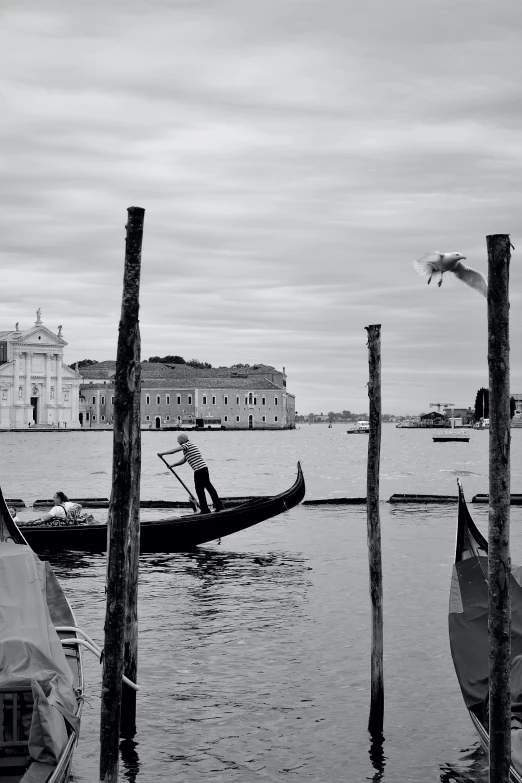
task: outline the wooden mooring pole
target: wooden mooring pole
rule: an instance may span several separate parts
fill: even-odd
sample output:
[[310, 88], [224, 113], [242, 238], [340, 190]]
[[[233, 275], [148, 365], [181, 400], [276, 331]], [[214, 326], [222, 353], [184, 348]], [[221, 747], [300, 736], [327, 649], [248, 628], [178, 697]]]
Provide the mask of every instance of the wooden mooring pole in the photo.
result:
[[[139, 296], [144, 209], [130, 206], [128, 216], [122, 305], [119, 329], [115, 382], [112, 489], [108, 516], [107, 597], [101, 703], [100, 744], [100, 783], [118, 783], [120, 722], [122, 713], [122, 676], [124, 672], [135, 681], [137, 664], [137, 579], [139, 548], [139, 489], [141, 453], [139, 419], [140, 391], [140, 371]], [[130, 721], [135, 725], [135, 710]], [[124, 651], [127, 659], [124, 668]]]
[[[137, 682], [138, 646], [138, 589], [140, 538], [140, 488], [141, 466], [141, 414], [140, 410], [141, 366], [139, 320], [139, 293], [144, 210], [139, 208], [129, 208], [126, 254], [133, 277], [133, 282], [128, 291], [128, 305], [122, 313], [122, 329], [127, 338], [128, 361], [134, 365], [131, 423], [131, 441], [133, 447], [129, 457], [132, 461], [131, 470], [132, 475], [129, 520], [129, 542], [126, 568], [127, 582], [124, 648], [124, 673], [133, 682]], [[123, 683], [120, 725], [120, 736], [125, 739], [133, 739], [136, 733], [136, 691]], [[128, 383], [129, 390], [132, 383]]]
[[511, 638], [510, 575], [511, 570], [509, 540], [510, 504], [510, 408], [509, 385], [509, 281], [510, 243], [509, 235], [489, 235], [487, 239], [488, 263], [488, 356], [489, 378], [489, 542], [488, 574], [489, 594], [489, 689], [490, 783], [510, 783], [509, 769], [511, 754], [510, 720]]
[[371, 607], [371, 701], [368, 728], [373, 736], [382, 734], [384, 714], [383, 647], [383, 592], [379, 498], [379, 480], [381, 433], [381, 356], [380, 325], [371, 325], [366, 328], [368, 335], [369, 363], [369, 382], [368, 386], [370, 427], [368, 447], [367, 480], [367, 527]]

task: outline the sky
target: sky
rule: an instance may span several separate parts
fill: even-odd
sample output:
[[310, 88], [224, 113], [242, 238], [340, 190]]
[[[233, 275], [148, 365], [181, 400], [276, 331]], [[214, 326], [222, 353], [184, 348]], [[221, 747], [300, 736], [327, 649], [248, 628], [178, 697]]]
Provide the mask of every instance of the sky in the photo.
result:
[[3, 0], [0, 12], [1, 167], [0, 210], [1, 261], [0, 330], [33, 326], [39, 306], [44, 324], [55, 332], [61, 323], [66, 342], [65, 362], [116, 358], [128, 206], [145, 208], [140, 303], [142, 357], [173, 354], [221, 365], [266, 363], [286, 370], [298, 413], [367, 410], [368, 355], [366, 325], [381, 324], [383, 412], [399, 414], [427, 412], [434, 401], [473, 406], [477, 389], [488, 384], [486, 299], [456, 280], [428, 286], [413, 268], [412, 261], [430, 250], [462, 252], [469, 264], [487, 276], [486, 235], [509, 233], [513, 246], [510, 275], [511, 390], [522, 394], [522, 201], [522, 104], [520, 92], [522, 4], [500, 0], [375, 0], [371, 3], [346, 0], [92, 0], [88, 2]]

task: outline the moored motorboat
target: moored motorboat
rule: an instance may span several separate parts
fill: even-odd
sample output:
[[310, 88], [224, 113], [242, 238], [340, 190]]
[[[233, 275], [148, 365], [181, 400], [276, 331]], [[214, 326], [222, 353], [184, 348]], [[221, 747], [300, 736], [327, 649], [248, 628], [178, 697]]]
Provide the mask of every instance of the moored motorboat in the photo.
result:
[[365, 420], [359, 420], [351, 430], [347, 430], [347, 434], [369, 434], [370, 430], [370, 426], [369, 421]]
[[[305, 483], [300, 463], [297, 463], [297, 478], [291, 487], [278, 495], [253, 499], [218, 512], [206, 514], [191, 514], [150, 521], [140, 521], [140, 553], [146, 553], [182, 551], [226, 536], [245, 529], [282, 513], [297, 505], [303, 500], [305, 493]], [[101, 552], [107, 549], [107, 524], [88, 524], [82, 525], [55, 527], [40, 527], [20, 526], [22, 531], [28, 542], [35, 551], [70, 550], [96, 551]]]
[[[458, 520], [455, 559], [451, 584], [449, 608], [449, 634], [452, 657], [464, 700], [484, 750], [489, 751], [489, 727], [486, 707], [489, 687], [488, 614], [488, 544], [474, 523], [466, 504], [459, 480]], [[512, 623], [511, 636], [511, 654], [513, 659], [522, 654], [522, 587], [520, 580], [521, 569], [513, 567], [510, 579]], [[510, 776], [512, 783], [522, 783], [522, 766], [519, 762], [511, 763]], [[512, 749], [512, 761], [516, 758]]]
[[64, 783], [68, 780], [74, 749], [78, 738], [83, 698], [83, 669], [77, 634], [74, 630], [76, 623], [69, 603], [50, 565], [39, 560], [12, 519], [0, 489], [0, 779], [16, 783]]

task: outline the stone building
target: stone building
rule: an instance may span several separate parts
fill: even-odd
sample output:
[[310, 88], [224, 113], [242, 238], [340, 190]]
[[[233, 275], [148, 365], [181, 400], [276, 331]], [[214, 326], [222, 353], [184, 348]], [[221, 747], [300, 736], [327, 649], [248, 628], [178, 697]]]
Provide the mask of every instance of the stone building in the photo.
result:
[[[143, 428], [190, 427], [241, 429], [283, 429], [295, 427], [295, 397], [286, 391], [286, 374], [264, 365], [198, 370], [187, 365], [168, 365], [142, 362], [141, 421]], [[115, 362], [103, 362], [82, 369], [81, 404], [80, 416], [85, 426], [106, 426], [113, 423]]]
[[51, 426], [74, 427], [79, 425], [79, 390], [81, 379], [79, 374], [63, 363], [63, 349], [67, 345], [62, 335], [62, 327], [58, 326], [56, 334], [46, 327], [41, 320], [41, 310], [37, 309], [37, 321], [30, 329], [20, 330], [18, 322], [13, 330], [0, 331], [0, 429], [26, 428], [30, 426], [47, 427]]

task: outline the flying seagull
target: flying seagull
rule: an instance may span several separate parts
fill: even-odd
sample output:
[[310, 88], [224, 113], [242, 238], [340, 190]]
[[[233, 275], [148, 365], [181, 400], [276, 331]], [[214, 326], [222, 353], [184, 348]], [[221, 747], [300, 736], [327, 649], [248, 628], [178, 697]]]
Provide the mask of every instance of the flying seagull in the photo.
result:
[[461, 263], [465, 258], [461, 253], [457, 252], [442, 253], [438, 251], [432, 251], [413, 262], [414, 269], [422, 276], [428, 278], [428, 285], [431, 281], [434, 274], [440, 273], [440, 279], [437, 286], [441, 287], [444, 273], [449, 273], [476, 290], [486, 297], [488, 288], [486, 280], [481, 273]]

